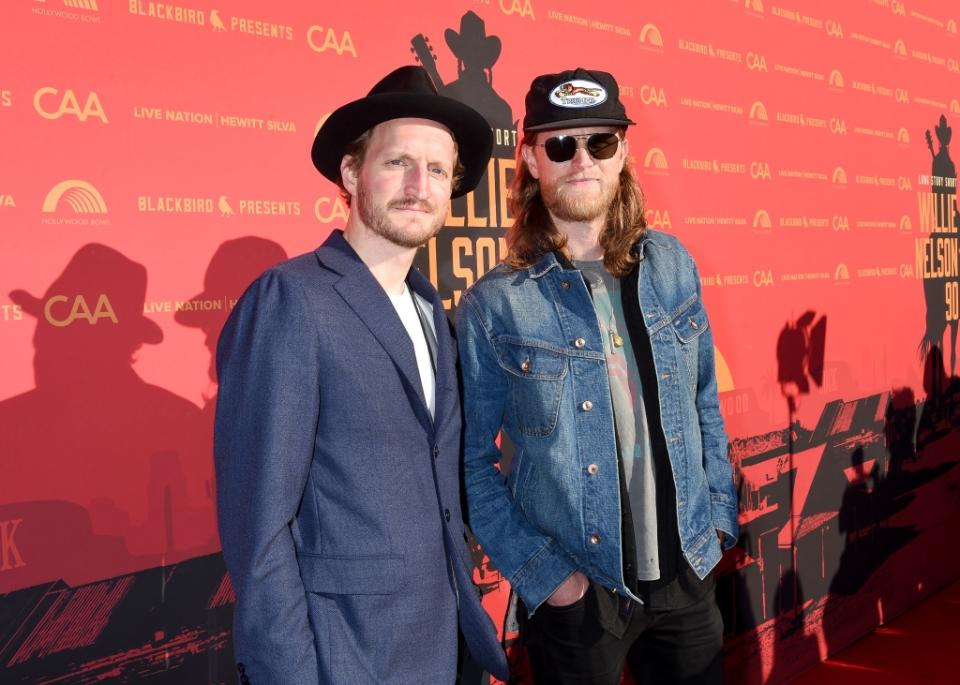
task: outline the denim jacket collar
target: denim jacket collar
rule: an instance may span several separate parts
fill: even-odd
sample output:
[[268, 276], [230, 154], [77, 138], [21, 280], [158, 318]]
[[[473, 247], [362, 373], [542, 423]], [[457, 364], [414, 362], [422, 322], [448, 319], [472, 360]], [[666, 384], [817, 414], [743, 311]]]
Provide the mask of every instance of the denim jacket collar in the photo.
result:
[[[544, 254], [534, 263], [527, 268], [530, 277], [536, 279], [544, 275], [553, 269], [558, 267], [564, 270], [571, 270], [575, 268], [561, 253], [552, 251]], [[639, 261], [644, 261], [646, 246], [651, 242], [659, 247], [668, 248], [670, 244], [657, 233], [645, 232], [641, 238], [632, 249], [637, 255]]]

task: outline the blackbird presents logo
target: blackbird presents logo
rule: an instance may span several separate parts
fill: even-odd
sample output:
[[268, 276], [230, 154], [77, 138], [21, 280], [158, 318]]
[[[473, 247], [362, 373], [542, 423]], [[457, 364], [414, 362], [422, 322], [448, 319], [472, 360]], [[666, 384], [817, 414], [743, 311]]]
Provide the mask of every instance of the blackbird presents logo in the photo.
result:
[[901, 127], [898, 132], [897, 137], [897, 141], [902, 145], [907, 145], [910, 143], [910, 139], [909, 134], [906, 128]]
[[900, 220], [899, 224], [899, 228], [900, 232], [912, 232], [912, 221], [908, 215], [903, 215]]
[[42, 211], [46, 213], [55, 213], [64, 202], [77, 214], [106, 214], [108, 210], [102, 195], [93, 185], [83, 180], [71, 179], [57, 184], [49, 191], [43, 202]]
[[845, 86], [844, 78], [840, 71], [835, 69], [831, 71], [828, 82], [830, 87], [838, 89], [843, 89]]
[[832, 176], [832, 184], [839, 186], [844, 186], [848, 183], [847, 175], [843, 167], [839, 166], [834, 169]]
[[764, 6], [762, 0], [745, 0], [745, 8], [748, 12], [752, 12], [758, 14], [764, 14]]
[[946, 24], [946, 29], [950, 34], [957, 35], [958, 31], [957, 22], [953, 19], [949, 19]]
[[904, 42], [902, 39], [898, 39], [895, 43], [893, 47], [894, 52], [896, 56], [905, 58], [907, 55], [907, 50]]
[[847, 285], [850, 281], [850, 273], [846, 264], [841, 263], [836, 266], [834, 277], [837, 285]]
[[951, 113], [960, 115], [960, 100], [956, 99], [952, 99], [950, 105], [950, 111]]
[[99, 11], [97, 0], [63, 0], [64, 6], [79, 9], [91, 11]]

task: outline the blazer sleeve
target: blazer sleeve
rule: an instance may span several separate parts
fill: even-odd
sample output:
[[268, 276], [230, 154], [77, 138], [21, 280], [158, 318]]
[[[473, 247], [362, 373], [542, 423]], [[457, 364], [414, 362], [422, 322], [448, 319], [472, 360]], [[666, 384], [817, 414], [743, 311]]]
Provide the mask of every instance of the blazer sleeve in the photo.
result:
[[284, 683], [292, 685], [318, 685], [317, 655], [294, 545], [295, 518], [306, 485], [313, 455], [320, 402], [317, 324], [301, 286], [283, 271], [268, 271], [244, 293], [227, 322], [218, 342], [217, 369], [219, 382], [214, 437], [218, 520], [223, 553], [236, 595], [234, 643], [238, 665], [252, 683]]

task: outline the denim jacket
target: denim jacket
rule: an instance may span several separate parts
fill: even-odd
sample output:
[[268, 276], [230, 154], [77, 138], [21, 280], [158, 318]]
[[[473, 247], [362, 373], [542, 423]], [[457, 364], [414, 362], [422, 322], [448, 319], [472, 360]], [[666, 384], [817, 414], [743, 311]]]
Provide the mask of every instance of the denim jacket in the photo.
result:
[[[484, 276], [462, 297], [456, 318], [464, 387], [464, 470], [470, 526], [490, 557], [514, 587], [531, 613], [576, 569], [604, 586], [640, 601], [623, 581], [620, 498], [614, 418], [601, 332], [589, 292], [579, 271], [563, 267], [551, 252], [526, 269], [516, 270], [501, 264]], [[700, 578], [704, 578], [722, 557], [717, 530], [726, 532], [725, 547], [732, 547], [738, 535], [737, 502], [717, 394], [713, 340], [703, 303], [698, 272], [690, 255], [674, 237], [649, 229], [635, 248], [639, 258], [638, 295], [653, 353], [659, 394], [662, 425], [677, 496], [678, 527], [683, 555]], [[495, 440], [502, 429], [517, 447], [506, 479], [498, 469], [501, 453]]]

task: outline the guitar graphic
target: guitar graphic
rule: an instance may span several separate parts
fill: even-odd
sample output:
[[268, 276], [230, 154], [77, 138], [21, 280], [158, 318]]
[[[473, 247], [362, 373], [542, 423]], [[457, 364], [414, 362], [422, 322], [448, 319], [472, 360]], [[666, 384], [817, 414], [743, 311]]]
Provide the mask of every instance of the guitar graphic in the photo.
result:
[[444, 84], [436, 65], [436, 55], [430, 43], [429, 38], [420, 33], [411, 39], [411, 51], [415, 56], [417, 60], [424, 68], [428, 73], [435, 86], [439, 92], [443, 90]]

